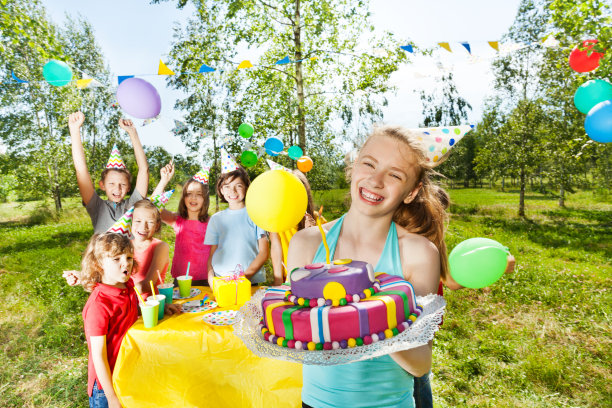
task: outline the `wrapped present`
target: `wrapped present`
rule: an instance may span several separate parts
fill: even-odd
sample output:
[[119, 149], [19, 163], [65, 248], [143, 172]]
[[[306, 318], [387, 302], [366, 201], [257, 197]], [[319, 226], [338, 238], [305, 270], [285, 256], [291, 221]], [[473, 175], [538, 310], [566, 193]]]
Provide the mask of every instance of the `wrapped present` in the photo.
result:
[[240, 265], [238, 265], [235, 271], [231, 275], [218, 277], [213, 277], [213, 292], [219, 307], [223, 307], [240, 306], [247, 302], [251, 297], [251, 282], [245, 277]]

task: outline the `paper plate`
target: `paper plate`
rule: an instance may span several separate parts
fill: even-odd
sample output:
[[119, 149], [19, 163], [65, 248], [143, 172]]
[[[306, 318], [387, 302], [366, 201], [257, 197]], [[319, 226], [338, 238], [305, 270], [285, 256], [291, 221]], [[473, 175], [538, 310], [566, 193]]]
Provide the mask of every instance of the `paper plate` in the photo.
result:
[[232, 310], [223, 310], [209, 313], [203, 316], [203, 320], [207, 323], [214, 325], [222, 326], [227, 325], [232, 325], [234, 322], [237, 312], [238, 311]]
[[183, 312], [190, 313], [196, 313], [211, 310], [217, 307], [217, 303], [211, 300], [207, 300], [203, 305], [201, 300], [192, 300], [194, 301], [189, 301], [182, 304], [182, 308]]
[[190, 295], [186, 297], [180, 297], [178, 288], [175, 288], [173, 292], [173, 299], [187, 299], [192, 298], [201, 294], [201, 290], [197, 288], [191, 288]]

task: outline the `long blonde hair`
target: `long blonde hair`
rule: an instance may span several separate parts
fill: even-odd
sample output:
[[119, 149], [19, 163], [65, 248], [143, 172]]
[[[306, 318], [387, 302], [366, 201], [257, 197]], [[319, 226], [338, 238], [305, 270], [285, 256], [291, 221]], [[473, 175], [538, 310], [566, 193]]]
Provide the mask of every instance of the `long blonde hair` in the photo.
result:
[[363, 145], [364, 147], [373, 137], [385, 136], [401, 142], [410, 149], [414, 161], [413, 165], [416, 173], [416, 182], [412, 189], [422, 184], [415, 198], [409, 204], [400, 203], [393, 216], [393, 221], [410, 232], [423, 236], [435, 244], [439, 252], [442, 280], [446, 280], [449, 269], [448, 268], [447, 250], [444, 238], [448, 216], [446, 212], [449, 202], [449, 195], [431, 180], [432, 176], [440, 174], [433, 170], [433, 163], [428, 162], [424, 151], [415, 133], [399, 126], [384, 125], [375, 127]]
[[[81, 272], [79, 277], [80, 283], [86, 291], [91, 292], [96, 284], [101, 282], [104, 274], [104, 271], [101, 265], [101, 259], [104, 257], [113, 257], [118, 255], [127, 254], [133, 256], [134, 250], [132, 243], [127, 237], [119, 234], [106, 232], [108, 233], [96, 234], [91, 238], [83, 256]], [[136, 261], [134, 260], [132, 271], [136, 266]]]

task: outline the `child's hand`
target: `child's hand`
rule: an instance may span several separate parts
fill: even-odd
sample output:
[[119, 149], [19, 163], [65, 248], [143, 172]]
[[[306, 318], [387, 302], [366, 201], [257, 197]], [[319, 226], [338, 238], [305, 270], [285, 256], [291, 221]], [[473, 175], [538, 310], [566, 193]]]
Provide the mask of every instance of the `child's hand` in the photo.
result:
[[79, 284], [80, 284], [80, 271], [72, 270], [67, 270], [69, 271], [64, 271], [62, 275], [66, 280], [68, 285], [71, 286], [75, 286]]
[[125, 119], [121, 118], [120, 120], [119, 118], [119, 126], [124, 130], [129, 133], [131, 132], [135, 132], [136, 130], [132, 121], [133, 120]]
[[509, 254], [507, 258], [507, 265], [506, 269], [504, 273], [507, 274], [509, 274], [513, 272], [514, 271], [515, 263], [515, 259], [513, 255]]
[[117, 396], [116, 395], [110, 396], [111, 395], [107, 396], [108, 407], [111, 408], [122, 408], [122, 406]]
[[164, 314], [168, 315], [181, 314], [182, 312], [182, 306], [178, 304], [166, 304], [164, 310]]
[[69, 115], [68, 119], [68, 123], [69, 129], [77, 130], [81, 127], [84, 122], [85, 118], [83, 113], [79, 111], [78, 111]]
[[171, 180], [174, 175], [174, 166], [172, 160], [170, 163], [163, 167], [160, 171], [161, 180], [167, 183]]

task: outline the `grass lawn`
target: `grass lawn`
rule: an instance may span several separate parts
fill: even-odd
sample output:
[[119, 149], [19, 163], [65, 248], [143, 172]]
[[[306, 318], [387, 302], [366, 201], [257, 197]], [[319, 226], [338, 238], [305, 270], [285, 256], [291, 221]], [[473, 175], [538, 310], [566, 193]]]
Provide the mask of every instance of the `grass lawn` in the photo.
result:
[[[527, 196], [526, 218], [517, 218], [518, 193], [478, 189], [458, 189], [449, 191], [453, 201], [447, 239], [449, 250], [464, 239], [481, 236], [495, 239], [508, 246], [517, 259], [515, 274], [505, 276], [488, 289], [445, 292], [448, 308], [444, 323], [435, 340], [432, 388], [436, 406], [533, 407], [605, 407], [612, 401], [612, 334], [610, 323], [612, 312], [612, 202], [599, 200], [589, 191], [568, 195], [565, 210], [558, 207], [555, 199], [532, 191]], [[0, 203], [0, 348], [0, 407], [86, 407], [87, 353], [80, 313], [87, 297], [81, 288], [68, 288], [61, 276], [62, 270], [79, 268], [81, 254], [92, 232], [90, 221], [78, 199], [64, 200], [65, 211], [58, 220], [53, 217], [50, 202]], [[330, 220], [346, 211], [345, 190], [315, 192], [315, 204], [325, 206], [324, 215]], [[174, 232], [165, 225], [160, 237], [174, 247]], [[176, 209], [179, 195], [175, 194], [169, 206], [170, 211]]]

